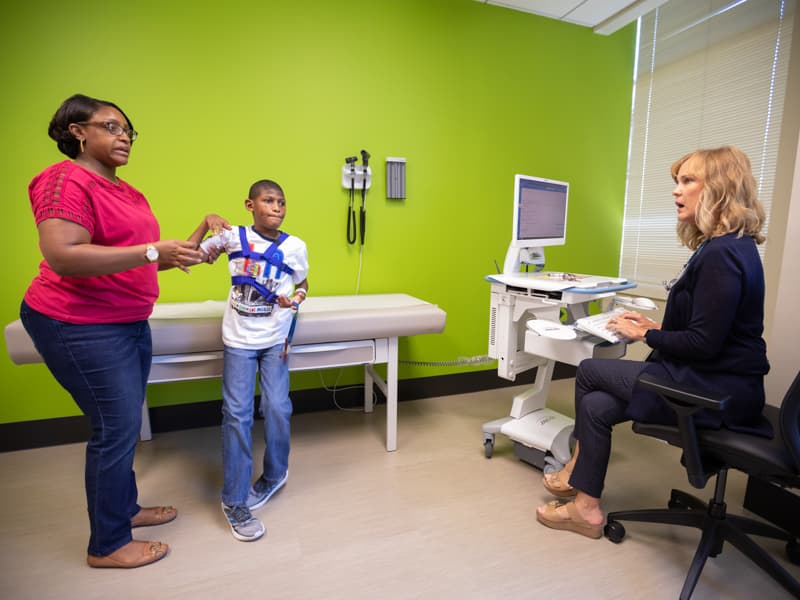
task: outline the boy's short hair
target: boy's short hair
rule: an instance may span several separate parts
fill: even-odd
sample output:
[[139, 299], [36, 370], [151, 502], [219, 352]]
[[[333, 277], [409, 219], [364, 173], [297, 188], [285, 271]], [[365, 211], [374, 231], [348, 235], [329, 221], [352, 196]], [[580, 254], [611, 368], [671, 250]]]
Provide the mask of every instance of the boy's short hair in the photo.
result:
[[266, 179], [260, 180], [250, 186], [248, 198], [253, 200], [261, 191], [271, 190], [279, 192], [283, 195], [284, 193], [280, 185], [276, 181]]

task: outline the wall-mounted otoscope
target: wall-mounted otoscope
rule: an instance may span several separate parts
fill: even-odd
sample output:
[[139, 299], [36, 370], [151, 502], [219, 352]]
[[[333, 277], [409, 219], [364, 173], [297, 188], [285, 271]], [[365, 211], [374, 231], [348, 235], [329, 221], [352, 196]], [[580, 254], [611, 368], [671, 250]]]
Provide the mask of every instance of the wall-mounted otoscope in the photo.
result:
[[356, 168], [355, 164], [357, 160], [357, 156], [351, 156], [344, 159], [346, 164], [344, 168], [349, 170], [350, 183], [349, 194], [349, 202], [347, 216], [347, 240], [350, 245], [356, 242], [356, 216], [354, 208], [355, 184], [355, 178]]
[[360, 227], [360, 242], [363, 247], [365, 240], [366, 214], [366, 190], [370, 188], [371, 182], [371, 170], [369, 166], [370, 153], [362, 149], [360, 153], [363, 165], [357, 165], [358, 157], [352, 156], [345, 158], [345, 163], [342, 167], [342, 186], [349, 190], [349, 201], [347, 213], [347, 240], [349, 244], [355, 244], [357, 236], [357, 224], [354, 206], [355, 189], [361, 189], [361, 202], [359, 223]]
[[370, 154], [362, 148], [361, 153], [363, 168], [365, 175], [362, 186], [361, 204], [360, 211], [360, 240], [362, 247], [365, 242], [366, 216], [366, 203], [367, 177], [370, 174], [369, 163]]

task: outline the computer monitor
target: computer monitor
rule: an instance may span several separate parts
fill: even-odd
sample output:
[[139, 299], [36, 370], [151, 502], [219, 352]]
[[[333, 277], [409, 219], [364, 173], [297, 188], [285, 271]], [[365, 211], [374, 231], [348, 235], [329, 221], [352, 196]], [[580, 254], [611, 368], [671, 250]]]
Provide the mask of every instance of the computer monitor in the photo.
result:
[[518, 273], [522, 264], [532, 264], [541, 268], [544, 264], [544, 246], [565, 245], [569, 183], [560, 181], [518, 174], [515, 175], [513, 220], [512, 235], [504, 266], [504, 274]]

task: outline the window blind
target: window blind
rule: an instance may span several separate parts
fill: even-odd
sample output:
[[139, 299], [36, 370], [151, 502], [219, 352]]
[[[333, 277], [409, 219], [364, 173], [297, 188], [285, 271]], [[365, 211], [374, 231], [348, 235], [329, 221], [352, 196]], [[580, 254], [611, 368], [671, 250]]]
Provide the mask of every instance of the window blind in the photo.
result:
[[626, 198], [620, 274], [639, 284], [638, 292], [652, 297], [666, 298], [663, 282], [672, 279], [688, 259], [690, 251], [681, 245], [676, 234], [676, 211], [671, 192], [675, 186], [670, 174], [671, 163], [694, 149], [736, 145], [750, 157], [760, 196], [769, 216], [772, 195], [792, 31], [792, 16], [797, 0], [672, 0], [639, 20]]

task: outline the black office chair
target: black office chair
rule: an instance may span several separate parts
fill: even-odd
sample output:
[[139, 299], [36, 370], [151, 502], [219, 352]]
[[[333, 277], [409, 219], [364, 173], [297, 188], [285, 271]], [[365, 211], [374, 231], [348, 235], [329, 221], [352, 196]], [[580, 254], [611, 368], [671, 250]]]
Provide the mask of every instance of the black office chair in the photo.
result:
[[708, 505], [691, 495], [673, 488], [667, 509], [651, 509], [613, 512], [608, 514], [604, 533], [612, 541], [619, 544], [625, 536], [625, 529], [619, 521], [635, 521], [688, 526], [701, 529], [702, 535], [681, 592], [680, 599], [688, 599], [695, 588], [707, 558], [720, 554], [726, 541], [731, 543], [795, 596], [800, 598], [800, 583], [746, 534], [751, 534], [785, 540], [787, 554], [792, 564], [800, 564], [800, 544], [793, 534], [763, 522], [727, 513], [724, 497], [728, 469], [736, 469], [752, 476], [775, 483], [783, 487], [800, 487], [800, 374], [795, 378], [780, 407], [766, 406], [763, 415], [772, 422], [775, 433], [774, 439], [724, 429], [714, 430], [695, 429], [693, 414], [704, 408], [721, 410], [728, 398], [679, 388], [673, 383], [643, 373], [639, 379], [640, 385], [658, 394], [675, 410], [678, 417], [678, 426], [668, 426], [634, 423], [633, 431], [660, 439], [684, 450], [681, 461], [686, 469], [689, 481], [695, 488], [703, 489], [711, 476], [716, 475], [715, 492]]

